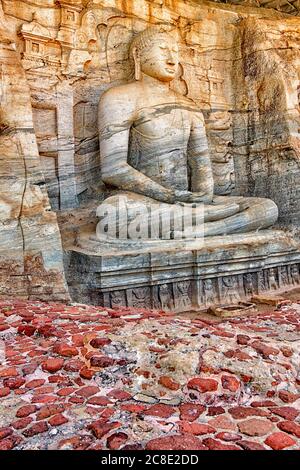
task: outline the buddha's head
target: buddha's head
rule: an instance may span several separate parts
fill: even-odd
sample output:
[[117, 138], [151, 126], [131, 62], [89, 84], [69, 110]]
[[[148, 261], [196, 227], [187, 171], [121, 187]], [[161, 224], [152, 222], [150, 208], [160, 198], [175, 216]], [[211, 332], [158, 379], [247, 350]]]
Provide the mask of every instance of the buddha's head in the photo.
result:
[[135, 64], [135, 76], [136, 80], [140, 80], [143, 72], [144, 74], [164, 82], [168, 82], [174, 79], [178, 69], [179, 61], [178, 48], [177, 41], [168, 33], [158, 26], [153, 26], [138, 34], [133, 41], [131, 47], [130, 52]]

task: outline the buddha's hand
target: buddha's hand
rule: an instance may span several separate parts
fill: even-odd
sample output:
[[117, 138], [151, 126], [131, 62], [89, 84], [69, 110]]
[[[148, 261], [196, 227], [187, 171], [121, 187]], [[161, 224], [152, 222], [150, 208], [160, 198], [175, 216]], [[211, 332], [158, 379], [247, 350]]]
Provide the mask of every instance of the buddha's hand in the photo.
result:
[[211, 203], [213, 198], [213, 195], [205, 192], [195, 192], [185, 191], [175, 190], [175, 198], [176, 202], [183, 203]]

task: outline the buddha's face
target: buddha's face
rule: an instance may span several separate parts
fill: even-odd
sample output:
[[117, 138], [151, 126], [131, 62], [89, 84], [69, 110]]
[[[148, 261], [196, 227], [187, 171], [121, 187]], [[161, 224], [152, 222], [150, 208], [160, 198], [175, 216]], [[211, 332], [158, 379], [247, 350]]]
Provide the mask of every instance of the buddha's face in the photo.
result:
[[141, 70], [144, 74], [165, 82], [172, 81], [175, 77], [178, 67], [179, 61], [178, 46], [175, 40], [171, 36], [164, 34], [158, 34], [153, 40], [152, 44], [143, 50], [140, 58]]

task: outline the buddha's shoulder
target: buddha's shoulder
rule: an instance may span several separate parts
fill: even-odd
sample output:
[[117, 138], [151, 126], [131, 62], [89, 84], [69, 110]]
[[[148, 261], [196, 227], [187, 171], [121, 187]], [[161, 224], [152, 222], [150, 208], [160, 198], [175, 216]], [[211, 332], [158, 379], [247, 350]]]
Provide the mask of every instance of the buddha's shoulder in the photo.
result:
[[134, 81], [133, 83], [127, 83], [112, 87], [105, 91], [101, 97], [100, 102], [111, 102], [111, 103], [123, 101], [125, 99], [128, 104], [136, 102], [138, 87]]
[[177, 102], [181, 104], [187, 108], [189, 110], [193, 112], [201, 114], [202, 112], [200, 108], [196, 102], [190, 98], [186, 96], [176, 93], [176, 98]]

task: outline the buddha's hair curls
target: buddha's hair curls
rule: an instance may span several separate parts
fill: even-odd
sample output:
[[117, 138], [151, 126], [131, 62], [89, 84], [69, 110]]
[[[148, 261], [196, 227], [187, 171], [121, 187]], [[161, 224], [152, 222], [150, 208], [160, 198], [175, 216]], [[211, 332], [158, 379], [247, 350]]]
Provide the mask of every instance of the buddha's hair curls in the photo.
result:
[[164, 25], [156, 25], [149, 27], [143, 31], [138, 34], [137, 35], [133, 40], [130, 47], [130, 57], [133, 58], [133, 51], [136, 50], [140, 52], [147, 47], [152, 44], [153, 39], [159, 35], [167, 36], [171, 38], [173, 38]]

